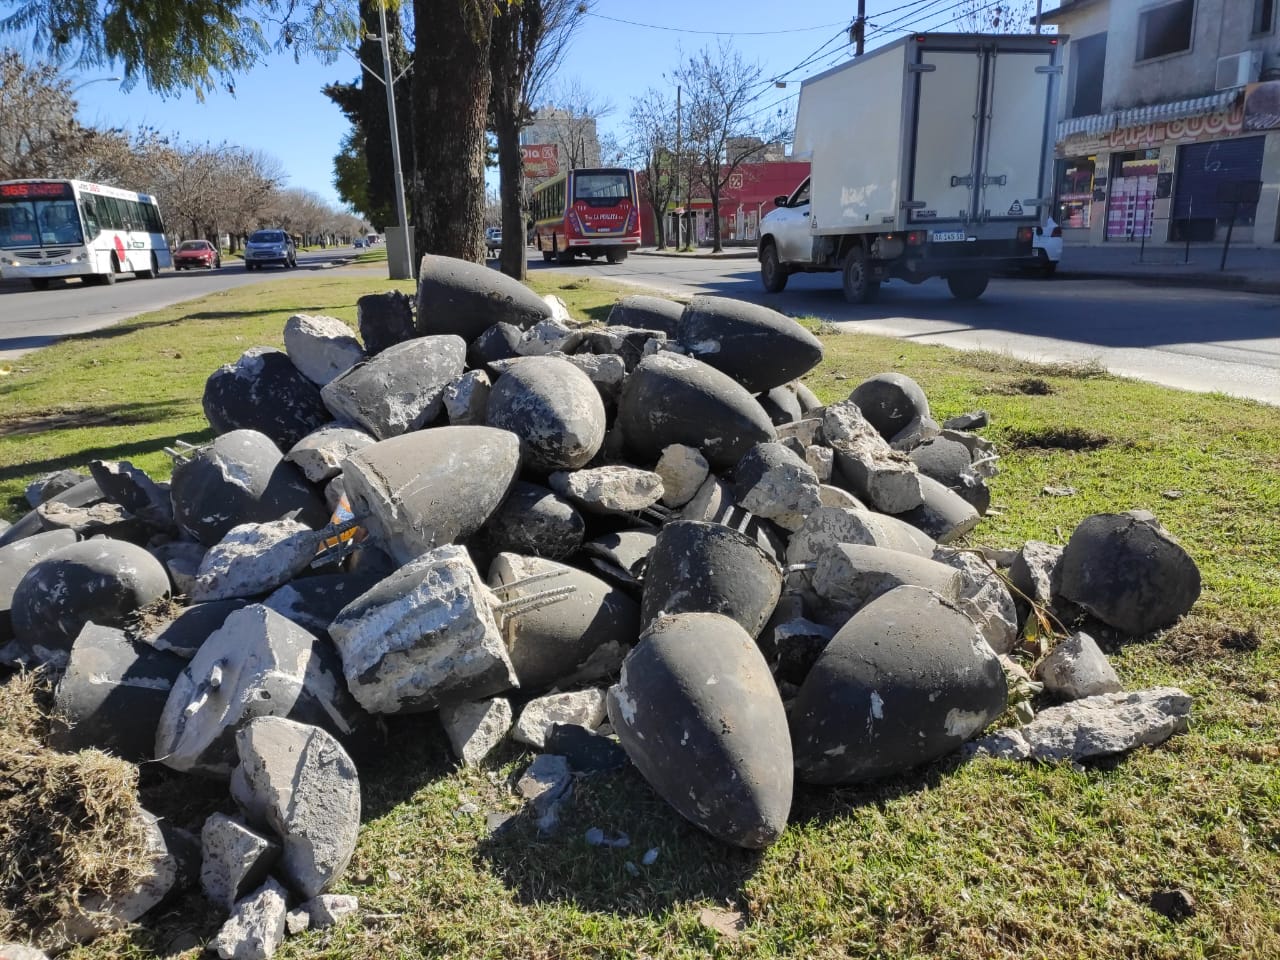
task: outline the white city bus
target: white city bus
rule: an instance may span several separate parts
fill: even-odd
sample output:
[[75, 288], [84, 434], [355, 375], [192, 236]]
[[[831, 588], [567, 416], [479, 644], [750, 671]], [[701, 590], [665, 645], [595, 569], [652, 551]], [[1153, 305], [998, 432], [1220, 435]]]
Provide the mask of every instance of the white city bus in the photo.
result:
[[75, 180], [28, 180], [0, 181], [0, 277], [29, 279], [36, 289], [46, 289], [54, 278], [83, 277], [86, 283], [113, 284], [120, 273], [132, 273], [141, 278], [154, 278], [160, 270], [173, 265], [160, 213], [154, 197], [112, 187]]

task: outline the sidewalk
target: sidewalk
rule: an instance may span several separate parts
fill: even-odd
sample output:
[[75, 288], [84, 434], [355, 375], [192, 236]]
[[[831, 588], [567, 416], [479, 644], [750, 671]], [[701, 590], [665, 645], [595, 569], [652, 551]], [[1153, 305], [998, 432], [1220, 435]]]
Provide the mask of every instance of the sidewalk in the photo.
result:
[[1140, 282], [1264, 293], [1280, 293], [1280, 249], [1261, 249], [1245, 246], [1233, 247], [1228, 251], [1226, 271], [1219, 271], [1222, 255], [1222, 245], [1192, 245], [1189, 252], [1184, 247], [1164, 244], [1143, 248], [1139, 242], [1120, 242], [1101, 246], [1066, 246], [1056, 276], [1062, 279], [1129, 279]]

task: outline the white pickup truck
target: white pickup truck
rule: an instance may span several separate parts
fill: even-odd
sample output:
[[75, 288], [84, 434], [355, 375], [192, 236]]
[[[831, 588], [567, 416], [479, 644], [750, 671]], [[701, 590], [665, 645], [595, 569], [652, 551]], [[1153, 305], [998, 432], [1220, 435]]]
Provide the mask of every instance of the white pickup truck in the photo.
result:
[[982, 295], [992, 273], [1035, 266], [1033, 237], [1050, 210], [1056, 94], [1063, 35], [916, 34], [802, 82], [793, 155], [811, 161], [811, 174], [790, 196], [775, 198], [776, 208], [761, 221], [758, 251], [762, 284], [769, 292], [780, 292], [793, 272], [842, 272], [845, 298], [854, 304], [874, 301], [882, 282], [894, 278], [916, 283], [935, 276], [945, 277], [954, 296], [970, 300]]

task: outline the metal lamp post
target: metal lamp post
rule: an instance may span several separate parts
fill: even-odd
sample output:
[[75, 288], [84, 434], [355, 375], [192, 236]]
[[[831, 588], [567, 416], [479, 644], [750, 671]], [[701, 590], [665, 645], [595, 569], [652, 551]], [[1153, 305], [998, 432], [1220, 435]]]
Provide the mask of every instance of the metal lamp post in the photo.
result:
[[412, 237], [408, 227], [396, 112], [394, 90], [387, 30], [385, 0], [379, 4], [380, 38], [385, 78], [383, 82], [386, 92], [394, 180], [393, 185], [397, 215], [397, 226], [387, 229], [387, 243], [389, 279], [409, 279], [413, 277]]
[[79, 83], [69, 91], [69, 94], [73, 94], [85, 87], [91, 84], [99, 82], [114, 82], [123, 79], [119, 76], [111, 76], [109, 77], [101, 77], [92, 79]]

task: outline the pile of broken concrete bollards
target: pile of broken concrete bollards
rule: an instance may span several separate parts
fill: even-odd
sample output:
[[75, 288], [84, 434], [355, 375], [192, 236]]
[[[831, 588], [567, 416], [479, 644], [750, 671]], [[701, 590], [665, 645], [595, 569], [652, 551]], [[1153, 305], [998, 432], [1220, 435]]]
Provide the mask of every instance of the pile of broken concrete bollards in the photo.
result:
[[[825, 408], [798, 379], [821, 362], [822, 344], [800, 324], [766, 307], [701, 295], [687, 305], [639, 295], [620, 300], [603, 326], [572, 322], [562, 304], [480, 265], [425, 256], [416, 301], [395, 292], [359, 299], [358, 334], [336, 318], [294, 315], [285, 326], [285, 351], [256, 347], [209, 376], [202, 402], [216, 439], [175, 449], [172, 480], [158, 483], [127, 463], [92, 461], [88, 477], [54, 476], [32, 493], [36, 508], [0, 536], [0, 660], [58, 670], [56, 750], [95, 748], [227, 783], [237, 814], [211, 816], [200, 834], [198, 879], [209, 899], [232, 913], [211, 947], [224, 957], [268, 957], [286, 934], [355, 909], [353, 898], [328, 894], [353, 853], [360, 818], [359, 759], [379, 715], [435, 710], [461, 762], [476, 765], [508, 736], [539, 753], [518, 785], [542, 829], [553, 829], [576, 776], [633, 764], [658, 794], [692, 823], [727, 843], [761, 849], [787, 825], [794, 781], [843, 785], [902, 773], [958, 750], [1017, 758], [1080, 759], [1155, 742], [1186, 726], [1190, 699], [1174, 688], [1127, 692], [1088, 633], [1064, 638], [1026, 674], [1009, 656], [1023, 641], [1023, 623], [1091, 619], [1125, 636], [1170, 625], [1193, 605], [1201, 589], [1196, 564], [1149, 513], [1089, 516], [1060, 548], [1042, 542], [1003, 552], [958, 547], [987, 510], [998, 458], [977, 414], [938, 424], [919, 385], [897, 372], [872, 377]], [[1010, 705], [1012, 688], [1043, 690], [1064, 702], [978, 740]], [[134, 920], [169, 891], [153, 885], [143, 897], [105, 891], [116, 922]], [[178, 884], [174, 850], [156, 860]]]

